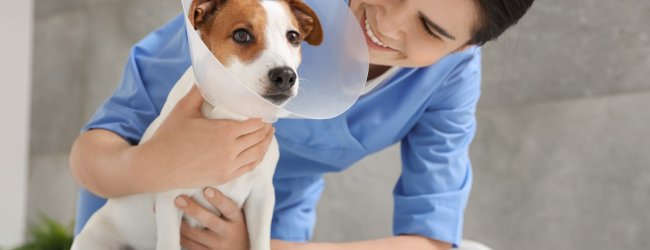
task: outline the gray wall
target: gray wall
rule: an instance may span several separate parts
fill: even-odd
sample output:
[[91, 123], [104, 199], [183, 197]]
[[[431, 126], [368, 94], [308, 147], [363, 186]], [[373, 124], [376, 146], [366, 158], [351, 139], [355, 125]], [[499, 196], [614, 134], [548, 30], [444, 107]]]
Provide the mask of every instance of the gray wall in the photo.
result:
[[0, 92], [0, 113], [3, 119], [0, 125], [0, 196], [3, 200], [0, 210], [0, 245], [12, 245], [24, 241], [27, 200], [27, 182], [29, 146], [28, 144], [31, 97], [32, 35], [33, 19], [32, 14], [33, 0], [26, 0], [4, 4], [4, 8], [0, 9], [0, 30], [14, 29], [11, 39], [0, 39], [0, 73], [3, 77], [2, 85], [4, 90]]
[[[538, 0], [526, 18], [497, 42], [485, 46], [483, 94], [478, 111], [478, 131], [471, 154], [474, 165], [475, 182], [466, 216], [465, 236], [485, 243], [497, 249], [650, 249], [650, 218], [650, 129], [650, 112], [644, 109], [650, 102], [650, 2], [639, 0], [605, 1], [586, 0], [578, 1]], [[32, 218], [40, 210], [62, 221], [69, 221], [74, 213], [75, 185], [67, 170], [67, 153], [79, 129], [118, 83], [131, 45], [174, 15], [181, 9], [176, 0], [92, 0], [35, 0], [34, 87], [32, 123], [29, 212]], [[392, 205], [391, 191], [399, 172], [399, 147], [392, 147], [363, 161], [344, 173], [327, 176], [328, 185], [319, 208], [315, 241], [345, 241], [390, 236]]]
[[65, 223], [71, 222], [74, 216], [77, 185], [69, 173], [67, 160], [70, 148], [81, 127], [92, 115], [97, 108], [118, 84], [131, 46], [146, 34], [172, 17], [181, 4], [174, 1], [144, 0], [133, 1], [108, 0], [35, 0], [34, 52], [31, 139], [31, 155], [30, 159], [28, 213], [30, 221], [38, 220], [38, 213], [44, 213]]

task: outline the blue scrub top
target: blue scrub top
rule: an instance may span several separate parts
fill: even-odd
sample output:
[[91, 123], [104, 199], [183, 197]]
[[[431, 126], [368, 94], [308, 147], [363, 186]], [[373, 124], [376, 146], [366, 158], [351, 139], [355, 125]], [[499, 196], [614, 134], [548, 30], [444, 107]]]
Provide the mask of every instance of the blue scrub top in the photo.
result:
[[[324, 120], [286, 119], [276, 122], [276, 137], [280, 146], [280, 157], [274, 179], [276, 202], [272, 226], [272, 238], [294, 241], [308, 241], [312, 236], [316, 217], [315, 209], [324, 187], [323, 174], [342, 171], [364, 157], [401, 141], [402, 173], [394, 189], [394, 235], [416, 234], [457, 245], [461, 239], [464, 211], [471, 187], [472, 177], [468, 149], [475, 132], [475, 109], [480, 95], [480, 48], [474, 48], [447, 56], [429, 67], [401, 69], [385, 84], [363, 96], [345, 113], [335, 118]], [[103, 129], [113, 131], [134, 145], [138, 143], [146, 128], [158, 115], [171, 88], [190, 65], [189, 51], [182, 14], [139, 42], [132, 49], [121, 84], [82, 130]], [[94, 211], [106, 201], [82, 189], [78, 201], [76, 232], [80, 230]]]

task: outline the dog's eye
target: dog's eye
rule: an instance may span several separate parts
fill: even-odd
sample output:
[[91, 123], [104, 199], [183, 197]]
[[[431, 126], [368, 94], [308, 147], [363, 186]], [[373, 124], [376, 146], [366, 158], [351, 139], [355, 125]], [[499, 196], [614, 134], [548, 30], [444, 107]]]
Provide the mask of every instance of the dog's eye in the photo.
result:
[[289, 42], [290, 43], [295, 46], [299, 45], [301, 42], [300, 38], [300, 34], [298, 32], [294, 31], [289, 31], [286, 36]]
[[241, 44], [246, 44], [250, 43], [253, 39], [253, 37], [249, 32], [248, 30], [244, 29], [238, 29], [234, 31], [232, 36], [235, 41]]

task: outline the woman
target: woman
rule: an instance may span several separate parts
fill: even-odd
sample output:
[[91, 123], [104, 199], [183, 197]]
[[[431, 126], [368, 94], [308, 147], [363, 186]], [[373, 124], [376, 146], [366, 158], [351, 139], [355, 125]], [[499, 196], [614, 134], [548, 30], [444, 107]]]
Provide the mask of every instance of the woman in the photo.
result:
[[[171, 87], [190, 64], [182, 16], [178, 17], [137, 44], [131, 53], [122, 84], [98, 111], [75, 142], [71, 155], [71, 168], [78, 181], [91, 192], [103, 197], [114, 197], [146, 192], [158, 192], [176, 188], [200, 187], [224, 183], [249, 171], [264, 153], [274, 131], [280, 145], [281, 155], [274, 178], [276, 201], [272, 231], [275, 249], [449, 249], [461, 240], [463, 216], [472, 181], [468, 149], [475, 132], [475, 110], [480, 90], [480, 45], [495, 38], [520, 19], [534, 0], [350, 0], [349, 5], [366, 32], [370, 58], [370, 70], [365, 93], [353, 107], [341, 116], [327, 120], [280, 120], [274, 129], [258, 120], [239, 122], [204, 119], [198, 110], [203, 98], [195, 91], [189, 93], [177, 106], [152, 139], [141, 145], [136, 145], [147, 126], [157, 116]], [[401, 141], [403, 170], [395, 189], [394, 237], [353, 243], [298, 243], [310, 240], [315, 220], [315, 207], [323, 187], [322, 174], [345, 169], [363, 157]], [[219, 218], [186, 197], [179, 197], [175, 204], [187, 213], [205, 223], [206, 231], [182, 227], [182, 245], [189, 249], [247, 249], [247, 237], [243, 214], [232, 202], [212, 190], [205, 190], [209, 200], [225, 214]], [[77, 231], [102, 203], [101, 199], [83, 190], [79, 202]]]

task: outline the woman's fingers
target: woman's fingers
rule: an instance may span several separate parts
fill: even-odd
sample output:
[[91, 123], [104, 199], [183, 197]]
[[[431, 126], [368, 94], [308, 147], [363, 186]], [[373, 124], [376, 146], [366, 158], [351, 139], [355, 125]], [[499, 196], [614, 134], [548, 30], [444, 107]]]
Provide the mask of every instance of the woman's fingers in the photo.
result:
[[243, 213], [237, 204], [217, 190], [209, 187], [204, 189], [204, 195], [208, 202], [220, 211], [222, 215], [226, 220], [230, 221], [234, 221], [243, 219]]
[[264, 140], [260, 141], [256, 144], [251, 146], [243, 151], [237, 156], [236, 161], [237, 166], [244, 166], [254, 162], [261, 161], [263, 157], [266, 153], [273, 137], [275, 130], [276, 129], [272, 128], [265, 134]]
[[200, 244], [197, 242], [183, 235], [181, 235], [181, 239], [180, 243], [183, 249], [192, 250], [210, 250], [209, 248], [205, 246]]
[[270, 128], [272, 129], [267, 133], [266, 137], [263, 141], [258, 144], [259, 151], [257, 151], [257, 156], [256, 161], [255, 161], [244, 166], [237, 170], [246, 173], [253, 170], [255, 167], [261, 163], [269, 148], [271, 141], [272, 141], [275, 130], [274, 128]]
[[241, 166], [230, 174], [227, 178], [234, 179], [243, 175], [253, 170], [256, 166], [260, 164], [269, 148], [270, 144], [272, 140], [275, 129], [271, 128], [267, 133], [265, 139], [257, 144], [249, 148], [244, 151], [236, 158], [237, 166]]
[[193, 113], [198, 111], [199, 112], [204, 100], [204, 99], [199, 89], [196, 84], [194, 84], [190, 91], [183, 97], [182, 98], [176, 105], [187, 112], [191, 112]]
[[[182, 196], [177, 197], [175, 201], [176, 206], [183, 211], [187, 215], [197, 220], [199, 223], [213, 232], [220, 234], [225, 231], [225, 221], [221, 218], [216, 215], [212, 212], [198, 204], [192, 199], [184, 195], [180, 195]], [[218, 206], [217, 209], [221, 210]]]
[[177, 206], [188, 216], [197, 219], [199, 223], [206, 227], [202, 229], [192, 228], [185, 220], [181, 225], [181, 245], [188, 249], [250, 249], [250, 244], [246, 227], [246, 222], [242, 210], [231, 200], [214, 188], [205, 188], [204, 195], [208, 202], [221, 213], [222, 217], [217, 216], [215, 213], [204, 208], [193, 200], [185, 195], [178, 196], [175, 202]]
[[251, 147], [265, 140], [269, 132], [273, 127], [269, 124], [270, 125], [265, 125], [263, 128], [256, 131], [239, 137], [236, 142], [238, 146], [237, 146], [240, 151], [242, 151]]
[[188, 221], [183, 220], [180, 228], [181, 236], [186, 238], [191, 244], [196, 244], [199, 246], [192, 246], [195, 247], [203, 247], [207, 249], [214, 247], [218, 244], [218, 235], [211, 231], [193, 227], [186, 222]]
[[265, 127], [270, 124], [268, 124], [262, 121], [262, 119], [258, 118], [253, 118], [255, 119], [250, 119], [243, 121], [236, 121], [236, 123], [238, 123], [237, 127], [238, 127], [237, 131], [240, 136], [246, 135], [257, 131]]
[[269, 124], [265, 123], [262, 119], [258, 118], [255, 118], [241, 121], [222, 119], [211, 120], [207, 119], [208, 125], [209, 126], [216, 130], [224, 130], [228, 131], [228, 136], [232, 138], [238, 139], [239, 137], [244, 136], [248, 134], [253, 133], [265, 128]]
[[[265, 155], [268, 150], [274, 136], [275, 130], [274, 126], [273, 128], [272, 126], [271, 129], [267, 132], [265, 140], [262, 143], [262, 155]], [[262, 159], [263, 158], [258, 159], [261, 161]]]

